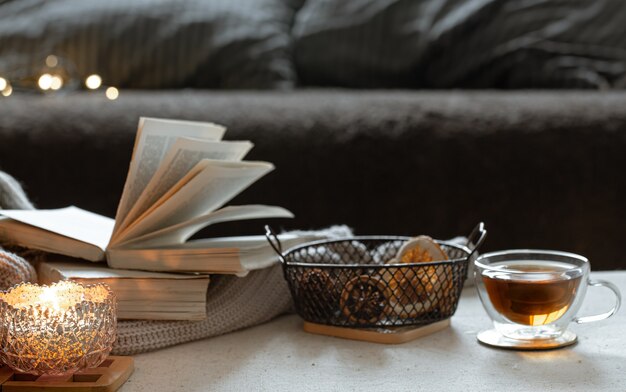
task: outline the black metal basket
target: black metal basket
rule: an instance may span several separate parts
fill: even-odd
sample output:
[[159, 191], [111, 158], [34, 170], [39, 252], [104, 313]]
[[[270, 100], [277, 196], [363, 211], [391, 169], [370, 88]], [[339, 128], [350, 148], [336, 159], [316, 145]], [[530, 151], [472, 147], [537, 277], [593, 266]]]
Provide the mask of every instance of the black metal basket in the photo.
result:
[[364, 328], [415, 325], [423, 325], [450, 318], [456, 310], [467, 273], [468, 263], [486, 237], [485, 226], [481, 223], [470, 233], [466, 246], [435, 240], [450, 258], [444, 261], [421, 263], [387, 264], [410, 237], [382, 236], [365, 236], [312, 242], [292, 248], [283, 253], [280, 241], [271, 228], [267, 227], [266, 237], [278, 255], [295, 304], [296, 311], [305, 321], [335, 326]]

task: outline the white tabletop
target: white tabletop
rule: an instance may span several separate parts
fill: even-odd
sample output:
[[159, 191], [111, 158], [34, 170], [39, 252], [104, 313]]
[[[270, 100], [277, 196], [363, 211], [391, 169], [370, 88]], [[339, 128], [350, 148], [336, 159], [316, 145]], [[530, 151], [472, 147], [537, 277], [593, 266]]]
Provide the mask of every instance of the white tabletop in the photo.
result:
[[[419, 391], [491, 391], [566, 391], [581, 390], [626, 391], [626, 313], [623, 309], [610, 319], [591, 324], [571, 325], [571, 330], [578, 334], [579, 342], [573, 346], [553, 351], [517, 352], [490, 348], [477, 344], [476, 333], [492, 326], [472, 286], [464, 293], [450, 328], [412, 342], [394, 346], [345, 340], [308, 334], [302, 331], [302, 321], [295, 315], [284, 316], [264, 325], [215, 338], [191, 343], [135, 356], [135, 371], [120, 391], [243, 391], [256, 390], [279, 391]], [[608, 310], [612, 303], [612, 292], [602, 288], [590, 288], [580, 314]], [[626, 295], [626, 271], [594, 273], [593, 277], [613, 281]]]

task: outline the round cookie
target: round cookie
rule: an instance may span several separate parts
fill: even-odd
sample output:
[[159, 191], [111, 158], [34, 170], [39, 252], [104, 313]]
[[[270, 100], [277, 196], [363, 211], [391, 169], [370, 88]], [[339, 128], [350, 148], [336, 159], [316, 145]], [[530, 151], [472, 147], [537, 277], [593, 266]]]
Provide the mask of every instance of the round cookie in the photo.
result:
[[[402, 318], [414, 318], [433, 310], [441, 298], [445, 283], [441, 277], [444, 271], [444, 266], [406, 266], [408, 267], [390, 268], [384, 277], [388, 282], [394, 294], [391, 301], [392, 308], [395, 314]], [[447, 255], [429, 236], [419, 236], [405, 243], [391, 263], [403, 264], [422, 263], [449, 260]]]
[[302, 306], [305, 308], [304, 311], [309, 314], [315, 319], [320, 317], [327, 318], [332, 316], [337, 306], [337, 291], [334, 281], [327, 272], [319, 268], [314, 268], [305, 270], [298, 279], [298, 288], [301, 293], [300, 297]]
[[397, 263], [413, 263], [428, 262], [448, 260], [448, 256], [443, 250], [431, 237], [422, 235], [414, 238], [406, 242], [399, 250], [396, 256]]
[[352, 323], [365, 324], [374, 324], [382, 319], [388, 309], [389, 300], [392, 295], [386, 284], [378, 277], [366, 275], [361, 275], [351, 279], [344, 288], [341, 295], [340, 304], [342, 312]]

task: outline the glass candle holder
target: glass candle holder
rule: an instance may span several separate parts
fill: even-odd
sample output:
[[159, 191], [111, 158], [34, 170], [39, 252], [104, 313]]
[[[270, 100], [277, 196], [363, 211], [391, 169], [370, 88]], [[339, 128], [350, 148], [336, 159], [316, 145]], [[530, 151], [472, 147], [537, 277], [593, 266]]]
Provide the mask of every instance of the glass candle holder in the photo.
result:
[[116, 303], [114, 295], [105, 284], [83, 285], [69, 281], [62, 281], [49, 286], [42, 286], [27, 283], [19, 284], [8, 290], [0, 293], [0, 360], [17, 371], [39, 375], [45, 374], [56, 375], [71, 373], [84, 368], [98, 366], [109, 354], [116, 337]]

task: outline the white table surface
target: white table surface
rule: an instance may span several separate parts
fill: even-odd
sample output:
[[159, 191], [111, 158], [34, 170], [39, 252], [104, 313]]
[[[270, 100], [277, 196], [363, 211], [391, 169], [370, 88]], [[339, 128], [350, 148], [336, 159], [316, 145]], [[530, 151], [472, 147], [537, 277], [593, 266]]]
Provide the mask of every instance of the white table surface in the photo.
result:
[[[412, 342], [399, 345], [382, 345], [307, 334], [302, 331], [302, 321], [295, 315], [284, 316], [266, 324], [226, 335], [135, 356], [135, 371], [120, 391], [245, 391], [256, 390], [279, 391], [474, 391], [597, 391], [626, 391], [626, 312], [623, 308], [610, 319], [591, 324], [571, 325], [571, 330], [578, 334], [579, 342], [571, 347], [550, 351], [518, 352], [490, 348], [477, 344], [476, 333], [492, 326], [472, 286], [464, 292], [450, 328]], [[611, 292], [602, 288], [589, 288], [581, 314], [607, 310], [613, 302]], [[591, 277], [610, 280], [618, 285], [626, 297], [626, 271], [593, 273]]]

